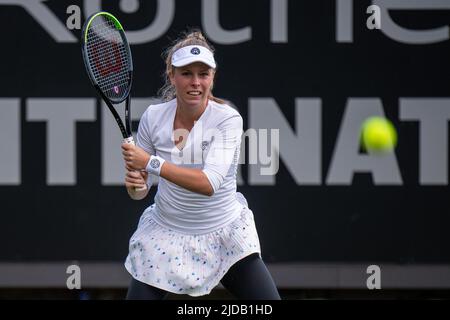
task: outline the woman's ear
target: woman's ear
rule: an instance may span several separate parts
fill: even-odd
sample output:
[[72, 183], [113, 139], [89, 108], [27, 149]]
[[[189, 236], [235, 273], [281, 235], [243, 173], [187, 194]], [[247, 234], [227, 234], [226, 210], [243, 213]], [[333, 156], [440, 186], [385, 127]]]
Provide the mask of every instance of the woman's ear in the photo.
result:
[[211, 93], [212, 91], [214, 86], [215, 78], [215, 69], [212, 69], [212, 80], [210, 90]]
[[175, 68], [172, 67], [168, 74], [170, 82], [171, 82], [171, 85], [174, 85], [174, 78]]

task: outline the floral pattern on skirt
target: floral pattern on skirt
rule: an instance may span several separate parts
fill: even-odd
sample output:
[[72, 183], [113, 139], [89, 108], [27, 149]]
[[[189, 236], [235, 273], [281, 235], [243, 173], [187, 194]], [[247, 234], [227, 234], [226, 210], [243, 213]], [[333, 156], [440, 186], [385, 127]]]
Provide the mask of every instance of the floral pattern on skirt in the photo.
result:
[[136, 231], [130, 239], [128, 255], [125, 262], [125, 266], [129, 273], [137, 280], [173, 293], [197, 296], [209, 294], [222, 278], [232, 265], [241, 259], [253, 253], [261, 253], [259, 240], [255, 225], [253, 213], [247, 206], [243, 206], [240, 216], [229, 224], [213, 232], [202, 234], [183, 234], [157, 224], [152, 218], [153, 204], [141, 217]]

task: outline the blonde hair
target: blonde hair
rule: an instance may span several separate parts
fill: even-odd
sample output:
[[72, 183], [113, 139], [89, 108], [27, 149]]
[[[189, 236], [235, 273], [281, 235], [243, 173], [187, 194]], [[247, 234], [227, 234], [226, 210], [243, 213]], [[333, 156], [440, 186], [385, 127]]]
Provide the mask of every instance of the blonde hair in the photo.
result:
[[[164, 102], [174, 99], [176, 96], [176, 89], [171, 83], [169, 75], [174, 72], [174, 68], [171, 63], [173, 53], [177, 50], [186, 46], [195, 45], [202, 46], [208, 48], [214, 54], [214, 48], [208, 42], [202, 33], [198, 30], [192, 30], [187, 32], [184, 32], [182, 36], [174, 41], [163, 53], [163, 58], [166, 64], [166, 69], [164, 73], [164, 79], [165, 83], [158, 91], [158, 95]], [[225, 104], [226, 102], [219, 98], [213, 96], [212, 91], [212, 84], [208, 99], [209, 99], [221, 104]]]

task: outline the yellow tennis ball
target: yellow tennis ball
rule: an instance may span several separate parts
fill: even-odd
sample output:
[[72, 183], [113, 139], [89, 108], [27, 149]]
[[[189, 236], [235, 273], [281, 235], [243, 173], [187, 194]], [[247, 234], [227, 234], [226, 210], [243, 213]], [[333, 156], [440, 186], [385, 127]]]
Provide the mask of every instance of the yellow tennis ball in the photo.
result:
[[362, 127], [362, 138], [363, 146], [366, 150], [370, 151], [379, 152], [387, 152], [392, 151], [395, 147], [397, 143], [397, 133], [392, 123], [387, 119], [383, 117], [377, 116], [373, 116], [368, 118], [363, 122]]

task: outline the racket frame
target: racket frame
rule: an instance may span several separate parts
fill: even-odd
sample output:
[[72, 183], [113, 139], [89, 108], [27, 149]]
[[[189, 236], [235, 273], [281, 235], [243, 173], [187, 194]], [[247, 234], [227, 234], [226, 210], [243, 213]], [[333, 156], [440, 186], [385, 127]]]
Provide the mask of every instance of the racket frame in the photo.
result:
[[[133, 141], [132, 137], [131, 122], [131, 112], [130, 93], [132, 84], [133, 70], [133, 66], [131, 50], [122, 26], [118, 20], [111, 14], [107, 12], [101, 11], [90, 16], [84, 25], [82, 31], [82, 42], [81, 44], [82, 54], [86, 71], [92, 84], [109, 109], [118, 125], [124, 139], [128, 142]], [[93, 20], [100, 15], [104, 15], [111, 18], [125, 45], [125, 50], [129, 58], [128, 83], [127, 89], [122, 99], [112, 100], [106, 96], [95, 79], [92, 74], [93, 73], [90, 67], [90, 63], [86, 46], [87, 40], [87, 32]], [[125, 99], [125, 124], [124, 124], [113, 104], [118, 104], [124, 101]]]
[[[125, 142], [128, 143], [135, 144], [134, 141], [131, 128], [131, 104], [130, 102], [131, 98], [130, 94], [131, 90], [133, 73], [133, 64], [131, 50], [123, 28], [118, 19], [108, 12], [101, 11], [90, 16], [84, 25], [82, 31], [81, 49], [85, 67], [90, 80], [97, 92], [109, 109], [117, 123]], [[87, 41], [87, 30], [94, 19], [100, 15], [105, 15], [111, 18], [115, 25], [125, 45], [125, 50], [128, 56], [129, 61], [128, 82], [127, 90], [122, 99], [118, 99], [112, 100], [106, 96], [93, 76], [91, 69], [86, 45]], [[125, 99], [125, 126], [113, 104], [118, 104], [124, 101]], [[135, 188], [136, 191], [142, 191], [148, 189], [146, 184], [143, 188]]]

